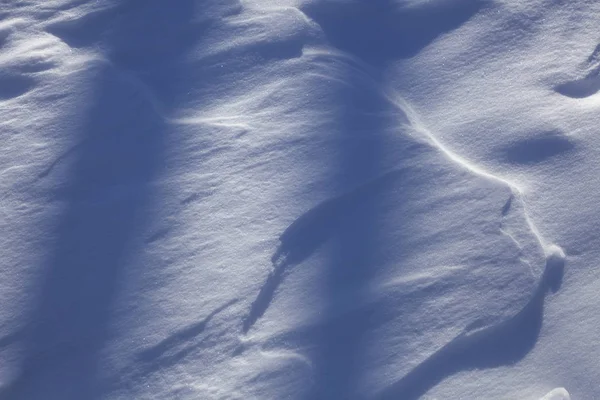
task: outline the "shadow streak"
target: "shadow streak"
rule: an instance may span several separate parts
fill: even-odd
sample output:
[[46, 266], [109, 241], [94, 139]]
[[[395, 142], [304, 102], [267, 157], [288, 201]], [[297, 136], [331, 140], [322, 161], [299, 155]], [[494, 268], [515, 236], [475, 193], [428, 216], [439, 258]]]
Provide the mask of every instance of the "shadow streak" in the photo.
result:
[[[52, 27], [52, 32], [68, 43], [101, 48], [110, 62], [89, 64], [91, 102], [79, 131], [78, 144], [70, 149], [39, 176], [44, 179], [52, 175], [52, 166], [68, 156], [70, 174], [68, 181], [56, 189], [54, 200], [64, 203], [64, 210], [54, 231], [54, 247], [39, 276], [39, 286], [26, 331], [21, 339], [24, 349], [20, 375], [0, 392], [0, 398], [9, 400], [39, 398], [90, 400], [102, 397], [103, 389], [99, 369], [102, 353], [118, 330], [111, 321], [120, 284], [120, 279], [135, 257], [133, 251], [148, 215], [154, 194], [153, 183], [164, 167], [167, 127], [146, 94], [124, 76], [123, 70], [134, 76], [144, 75], [157, 82], [168, 79], [164, 71], [174, 72], [185, 52], [184, 47], [171, 48], [168, 42], [152, 43], [157, 31], [169, 38], [187, 26], [194, 13], [194, 0], [179, 1], [177, 6], [167, 6], [156, 0], [140, 1], [115, 2], [115, 7], [88, 15], [85, 19]], [[145, 58], [126, 66], [119, 57], [124, 52], [133, 58], [145, 49]], [[155, 61], [166, 53], [172, 58]], [[85, 29], [91, 23], [95, 29]]]
[[416, 367], [400, 380], [382, 392], [378, 400], [394, 399], [403, 400], [414, 400], [418, 399], [443, 380], [458, 372], [466, 370], [494, 368], [499, 366], [512, 365], [524, 358], [535, 346], [542, 326], [544, 299], [548, 292], [556, 292], [561, 286], [564, 270], [564, 260], [552, 258], [547, 262], [545, 270], [539, 284], [530, 300], [523, 309], [511, 318], [496, 325], [470, 331], [468, 328], [461, 334]]
[[[97, 75], [97, 83], [101, 88], [84, 127], [85, 143], [77, 152], [72, 168], [73, 175], [69, 183], [58, 191], [57, 197], [65, 202], [65, 211], [55, 231], [56, 245], [41, 277], [36, 306], [30, 316], [29, 331], [24, 335], [25, 357], [21, 375], [2, 394], [6, 399], [36, 398], [31, 392], [61, 393], [61, 398], [95, 398], [94, 379], [98, 354], [108, 339], [108, 325], [119, 276], [125, 266], [130, 244], [138, 226], [138, 217], [142, 215], [151, 195], [148, 184], [159, 168], [159, 163], [162, 158], [162, 124], [145, 105], [123, 86], [109, 70], [103, 69]], [[140, 116], [134, 121], [128, 122], [124, 112], [130, 111]], [[123, 106], [122, 98], [127, 98], [136, 106]]]
[[238, 299], [234, 299], [219, 307], [213, 311], [201, 321], [176, 332], [159, 343], [141, 352], [138, 356], [139, 359], [146, 362], [151, 361], [162, 356], [166, 352], [175, 347], [179, 346], [188, 341], [194, 338], [203, 332], [212, 318], [229, 307], [238, 302]]
[[343, 234], [349, 223], [369, 219], [364, 214], [366, 210], [366, 205], [375, 201], [381, 192], [392, 186], [406, 174], [403, 170], [393, 170], [362, 185], [352, 191], [324, 202], [308, 211], [293, 222], [283, 233], [279, 239], [281, 243], [271, 259], [274, 268], [269, 274], [258, 295], [252, 304], [248, 315], [243, 321], [243, 332], [247, 333], [259, 318], [263, 316], [273, 299], [276, 290], [288, 274], [290, 268], [304, 261], [328, 241], [332, 237], [338, 237]]
[[174, 333], [157, 344], [138, 353], [136, 359], [140, 362], [141, 366], [139, 368], [137, 362], [132, 365], [120, 373], [121, 377], [125, 377], [130, 381], [145, 380], [149, 376], [163, 369], [176, 365], [185, 358], [197, 349], [202, 347], [203, 343], [211, 336], [208, 335], [199, 340], [195, 341], [193, 340], [204, 332], [208, 324], [214, 317], [239, 301], [238, 299], [233, 299], [214, 310], [201, 321], [191, 325]]

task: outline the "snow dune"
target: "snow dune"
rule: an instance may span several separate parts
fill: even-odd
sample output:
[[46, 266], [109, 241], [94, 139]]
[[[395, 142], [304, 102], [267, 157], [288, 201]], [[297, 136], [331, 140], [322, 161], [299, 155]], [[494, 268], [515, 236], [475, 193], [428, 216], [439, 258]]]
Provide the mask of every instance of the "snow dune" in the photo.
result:
[[596, 216], [598, 71], [597, 4], [591, 0], [568, 4], [554, 0], [309, 0], [183, 0], [171, 3], [158, 0], [53, 0], [33, 2], [14, 0], [0, 10], [0, 242], [3, 259], [0, 268], [0, 399], [452, 399], [583, 399], [600, 398], [593, 372], [598, 355], [592, 334], [597, 326], [597, 220]]

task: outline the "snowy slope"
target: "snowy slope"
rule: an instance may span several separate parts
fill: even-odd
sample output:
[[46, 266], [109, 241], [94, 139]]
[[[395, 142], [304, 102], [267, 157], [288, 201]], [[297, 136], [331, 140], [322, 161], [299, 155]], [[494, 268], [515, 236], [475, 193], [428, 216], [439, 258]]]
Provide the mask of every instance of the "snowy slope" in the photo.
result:
[[10, 1], [0, 6], [0, 249], [0, 399], [496, 399], [543, 400], [598, 399], [595, 333], [599, 324], [595, 293], [600, 284], [596, 206], [598, 158], [595, 134], [600, 93], [599, 6], [595, 1], [523, 0], [177, 0], [67, 0]]

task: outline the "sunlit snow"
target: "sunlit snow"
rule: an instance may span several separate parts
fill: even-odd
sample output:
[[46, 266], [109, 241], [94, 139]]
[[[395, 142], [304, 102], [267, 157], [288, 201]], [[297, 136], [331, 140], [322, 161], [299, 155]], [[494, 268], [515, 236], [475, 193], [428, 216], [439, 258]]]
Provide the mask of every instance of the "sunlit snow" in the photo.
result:
[[600, 103], [600, 1], [544, 0], [4, 0], [0, 7], [0, 400], [229, 399], [417, 400], [422, 399], [600, 400], [596, 374], [600, 351], [595, 335], [600, 327], [600, 251], [600, 142], [598, 138]]

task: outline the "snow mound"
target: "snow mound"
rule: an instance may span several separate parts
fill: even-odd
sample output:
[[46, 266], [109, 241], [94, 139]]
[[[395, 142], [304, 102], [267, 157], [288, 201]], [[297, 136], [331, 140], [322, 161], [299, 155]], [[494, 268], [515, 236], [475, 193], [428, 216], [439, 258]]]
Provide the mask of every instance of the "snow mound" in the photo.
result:
[[566, 259], [566, 255], [563, 249], [559, 246], [553, 244], [547, 247], [546, 252], [547, 263], [551, 265], [564, 265]]
[[566, 261], [566, 255], [563, 249], [556, 245], [551, 245], [546, 248], [546, 267], [545, 274], [550, 289], [555, 292], [559, 289], [562, 283], [562, 278]]

